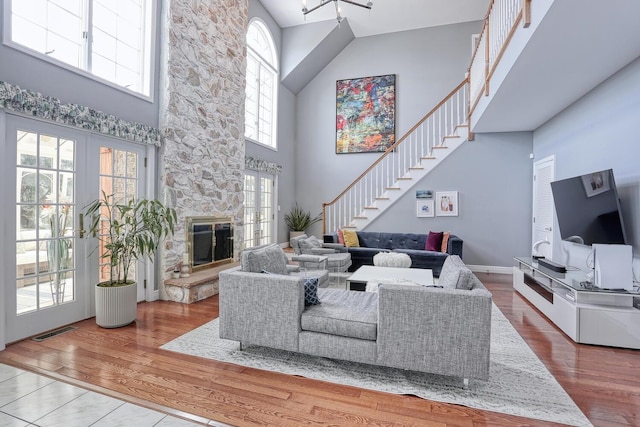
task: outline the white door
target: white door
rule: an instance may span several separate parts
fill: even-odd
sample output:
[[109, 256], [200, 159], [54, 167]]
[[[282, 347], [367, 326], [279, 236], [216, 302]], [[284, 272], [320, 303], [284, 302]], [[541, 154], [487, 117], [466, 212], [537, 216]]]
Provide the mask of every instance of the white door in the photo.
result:
[[[5, 200], [14, 200], [1, 207], [6, 237], [1, 252], [6, 266], [4, 286], [5, 342], [12, 342], [91, 317], [95, 314], [94, 301], [94, 285], [105, 277], [104, 259], [99, 259], [100, 250], [94, 238], [81, 238], [80, 229], [88, 227], [88, 219], [82, 218], [83, 209], [104, 191], [122, 198], [145, 196], [145, 176], [144, 163], [146, 147], [34, 120], [7, 114], [4, 152], [2, 160], [7, 179], [2, 186], [2, 195]], [[139, 283], [138, 300], [144, 299], [145, 271], [141, 262], [135, 268], [135, 278]]]
[[[141, 145], [101, 136], [92, 136], [91, 147], [89, 151], [89, 161], [92, 171], [98, 171], [89, 176], [91, 200], [102, 197], [103, 193], [109, 196], [113, 195], [117, 203], [146, 196], [145, 189], [146, 178], [145, 161], [146, 147]], [[103, 249], [98, 243], [97, 239], [87, 236], [92, 248], [98, 247], [96, 251], [91, 252], [89, 260], [92, 284], [108, 280], [110, 272], [109, 260], [102, 257]], [[134, 263], [129, 271], [131, 279], [136, 281], [138, 285], [137, 300], [141, 301], [145, 299], [145, 271], [143, 263], [147, 261], [142, 259], [139, 263]]]
[[5, 342], [11, 342], [89, 317], [90, 313], [90, 289], [87, 283], [86, 260], [86, 242], [75, 232], [79, 227], [79, 215], [86, 200], [87, 189], [84, 177], [88, 172], [86, 162], [86, 136], [70, 129], [6, 114], [5, 154], [2, 160], [7, 180], [3, 189], [3, 197], [7, 201], [1, 209], [6, 220], [6, 240], [3, 244], [4, 265], [12, 267], [4, 271], [4, 306], [6, 325]]
[[550, 156], [534, 163], [533, 174], [533, 205], [532, 244], [542, 241], [548, 241], [549, 244], [543, 243], [538, 246], [538, 253], [548, 258], [553, 258], [553, 229], [554, 207], [550, 183], [555, 179], [555, 160], [554, 156]]
[[274, 208], [275, 192], [275, 179], [274, 175], [259, 172], [246, 170], [245, 173], [245, 185], [244, 192], [245, 196], [244, 231], [244, 241], [242, 247], [246, 248], [270, 243], [274, 242], [275, 236], [275, 212]]

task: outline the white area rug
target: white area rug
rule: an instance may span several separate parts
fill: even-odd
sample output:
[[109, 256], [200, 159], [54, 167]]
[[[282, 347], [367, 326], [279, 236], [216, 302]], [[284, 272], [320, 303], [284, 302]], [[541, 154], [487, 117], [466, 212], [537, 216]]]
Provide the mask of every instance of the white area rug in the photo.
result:
[[216, 319], [162, 346], [163, 349], [250, 367], [390, 393], [412, 395], [431, 400], [462, 405], [474, 408], [576, 426], [590, 426], [591, 424], [577, 406], [515, 330], [494, 304], [492, 316], [492, 332], [490, 378], [487, 382], [472, 379], [468, 389], [463, 389], [461, 380], [453, 378], [316, 357], [260, 347], [249, 347], [240, 352], [238, 342], [219, 339], [218, 323]]

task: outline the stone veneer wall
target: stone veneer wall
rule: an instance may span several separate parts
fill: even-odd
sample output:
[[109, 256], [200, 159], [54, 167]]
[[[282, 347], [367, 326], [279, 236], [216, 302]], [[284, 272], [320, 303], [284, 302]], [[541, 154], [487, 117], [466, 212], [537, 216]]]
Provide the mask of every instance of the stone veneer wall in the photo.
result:
[[[165, 279], [181, 258], [186, 246], [185, 221], [187, 216], [210, 216], [233, 217], [236, 241], [243, 241], [243, 187], [245, 160], [244, 137], [244, 113], [246, 61], [245, 46], [248, 10], [248, 0], [217, 0], [213, 1], [163, 0], [163, 34], [162, 38], [160, 120], [163, 142], [159, 160], [160, 192], [166, 204], [177, 208], [178, 222], [173, 239], [168, 241], [163, 251], [162, 264]], [[178, 300], [170, 293], [159, 283], [161, 299]], [[234, 245], [237, 259], [238, 245]]]

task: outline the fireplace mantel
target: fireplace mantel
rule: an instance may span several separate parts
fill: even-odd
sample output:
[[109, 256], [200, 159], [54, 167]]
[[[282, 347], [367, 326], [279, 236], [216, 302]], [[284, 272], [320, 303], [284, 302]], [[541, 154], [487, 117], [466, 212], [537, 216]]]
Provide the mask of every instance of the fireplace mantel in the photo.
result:
[[164, 288], [170, 300], [178, 302], [190, 304], [217, 294], [219, 289], [218, 284], [219, 273], [224, 270], [241, 265], [239, 262], [232, 262], [223, 265], [194, 272], [188, 277], [166, 279], [164, 282]]

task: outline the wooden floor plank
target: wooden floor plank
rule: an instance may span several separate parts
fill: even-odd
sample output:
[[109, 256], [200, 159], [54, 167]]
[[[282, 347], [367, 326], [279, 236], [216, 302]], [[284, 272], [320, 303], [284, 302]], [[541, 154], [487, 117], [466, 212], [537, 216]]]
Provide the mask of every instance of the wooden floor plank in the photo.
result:
[[[91, 319], [75, 324], [79, 329], [39, 342], [25, 340], [8, 346], [0, 355], [0, 362], [47, 374], [59, 379], [82, 383], [87, 387], [122, 398], [164, 407], [167, 412], [180, 416], [191, 413], [196, 421], [211, 419], [231, 425], [321, 426], [326, 425], [408, 426], [545, 425], [550, 423], [426, 400], [411, 396], [399, 396], [239, 366], [161, 350], [160, 346], [218, 316], [218, 296], [190, 305], [161, 301], [139, 304], [136, 323], [123, 328], [101, 329]], [[494, 301], [527, 343], [595, 426], [640, 426], [640, 351], [575, 344], [512, 289], [510, 275], [477, 274], [493, 294]]]

